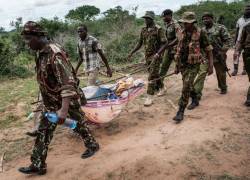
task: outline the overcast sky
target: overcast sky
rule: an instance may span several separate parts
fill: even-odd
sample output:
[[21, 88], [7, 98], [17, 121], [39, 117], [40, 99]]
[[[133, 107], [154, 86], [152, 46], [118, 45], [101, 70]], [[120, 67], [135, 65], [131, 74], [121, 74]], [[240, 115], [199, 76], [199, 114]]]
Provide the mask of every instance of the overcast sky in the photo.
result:
[[134, 7], [138, 5], [139, 7], [137, 13], [138, 16], [140, 16], [147, 10], [153, 10], [156, 14], [160, 14], [164, 9], [169, 8], [175, 10], [177, 10], [181, 5], [185, 5], [197, 2], [197, 0], [0, 0], [0, 27], [4, 27], [6, 30], [10, 30], [10, 21], [14, 20], [18, 17], [22, 17], [24, 22], [28, 20], [38, 20], [42, 17], [48, 18], [52, 18], [56, 16], [60, 18], [64, 18], [64, 17], [68, 12], [70, 10], [83, 5], [93, 5], [99, 8], [103, 12], [108, 9], [115, 7], [119, 5], [125, 9], [130, 10]]

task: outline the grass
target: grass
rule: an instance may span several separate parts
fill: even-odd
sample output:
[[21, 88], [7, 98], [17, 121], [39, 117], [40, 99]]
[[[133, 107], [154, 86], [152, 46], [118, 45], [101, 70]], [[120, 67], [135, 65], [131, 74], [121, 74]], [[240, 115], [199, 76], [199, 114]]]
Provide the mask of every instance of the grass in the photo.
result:
[[0, 124], [0, 129], [5, 129], [11, 127], [12, 124], [16, 123], [19, 118], [12, 113], [8, 114], [5, 118], [1, 119]]
[[29, 103], [33, 101], [37, 96], [38, 90], [37, 84], [34, 78], [29, 78], [25, 79], [20, 79], [6, 80], [1, 83], [0, 90], [0, 112], [4, 112], [9, 105], [15, 105], [19, 103], [20, 102], [25, 103]]
[[[25, 79], [19, 79], [5, 80], [1, 83], [0, 90], [0, 129], [4, 129], [13, 127], [14, 126], [21, 126], [23, 122], [18, 120], [22, 118], [23, 114], [26, 116], [32, 111], [31, 106], [31, 102], [35, 101], [38, 93], [38, 89], [37, 84], [34, 78], [27, 78]], [[21, 103], [23, 105], [21, 106], [19, 111], [17, 105]]]
[[18, 157], [21, 157], [26, 155], [31, 152], [32, 146], [32, 144], [33, 140], [27, 137], [26, 138], [22, 138], [18, 139], [15, 140], [10, 142], [5, 141], [1, 141], [0, 146], [0, 155], [6, 152], [5, 159], [6, 162], [10, 161]]

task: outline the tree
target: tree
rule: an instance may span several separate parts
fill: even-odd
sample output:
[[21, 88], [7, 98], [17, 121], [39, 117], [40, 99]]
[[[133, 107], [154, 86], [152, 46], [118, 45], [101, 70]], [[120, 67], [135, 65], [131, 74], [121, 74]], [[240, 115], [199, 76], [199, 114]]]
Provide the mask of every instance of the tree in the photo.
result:
[[62, 21], [57, 17], [55, 17], [51, 20], [45, 18], [41, 18], [41, 20], [39, 22], [40, 25], [48, 31], [48, 34], [50, 38], [54, 38], [54, 37], [59, 34], [58, 33], [67, 31], [68, 29], [68, 24]]
[[5, 28], [4, 27], [0, 27], [0, 33], [1, 33], [5, 32]]
[[202, 1], [197, 4], [187, 5], [188, 6], [183, 6], [177, 11], [175, 13], [176, 16], [179, 17], [186, 11], [193, 11], [196, 13], [198, 21], [201, 25], [201, 18], [203, 13], [206, 12], [210, 12], [214, 14], [215, 20], [218, 20], [222, 15], [224, 18], [224, 25], [232, 31], [235, 29], [235, 25], [237, 20], [241, 15], [242, 17], [244, 7], [247, 3], [246, 2], [250, 0], [246, 0], [245, 2], [243, 1], [234, 2], [234, 1], [228, 3], [227, 1]]
[[[120, 30], [121, 31], [118, 31], [122, 33], [122, 29], [123, 31], [125, 27], [131, 26], [131, 24], [135, 21], [136, 17], [134, 12], [132, 15], [131, 15], [128, 10], [123, 10], [121, 6], [117, 6], [117, 7], [109, 9], [103, 13], [105, 17], [104, 16], [104, 21], [106, 21], [108, 25], [113, 27], [116, 31]], [[137, 10], [136, 8], [135, 10]]]
[[66, 14], [65, 18], [73, 20], [77, 20], [82, 22], [87, 21], [93, 20], [95, 16], [99, 15], [100, 13], [100, 9], [94, 6], [87, 5], [83, 5], [83, 6], [77, 8], [69, 11], [67, 15]]
[[19, 17], [17, 18], [16, 19], [16, 20], [10, 22], [10, 26], [14, 27], [18, 32], [21, 28], [23, 23], [22, 18], [23, 17]]
[[15, 29], [12, 32], [11, 36], [10, 36], [12, 40], [13, 44], [15, 48], [16, 53], [19, 54], [20, 52], [25, 50], [25, 44], [21, 36], [21, 32], [23, 24], [22, 17], [18, 17], [17, 19], [16, 17], [16, 20], [10, 22], [10, 25]]

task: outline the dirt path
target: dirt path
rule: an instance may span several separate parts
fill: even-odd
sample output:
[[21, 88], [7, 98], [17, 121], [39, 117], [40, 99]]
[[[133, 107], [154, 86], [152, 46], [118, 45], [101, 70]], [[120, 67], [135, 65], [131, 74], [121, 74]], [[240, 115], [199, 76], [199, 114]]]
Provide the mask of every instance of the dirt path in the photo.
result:
[[[206, 79], [204, 95], [199, 107], [193, 111], [186, 111], [185, 120], [179, 125], [174, 124], [172, 118], [176, 111], [169, 102], [170, 99], [176, 106], [180, 93], [181, 83], [180, 76], [171, 77], [166, 83], [169, 89], [167, 95], [156, 99], [155, 104], [149, 108], [144, 108], [142, 98], [137, 99], [128, 105], [127, 110], [123, 112], [119, 118], [109, 124], [94, 129], [97, 139], [100, 143], [102, 149], [93, 157], [85, 160], [81, 160], [80, 156], [84, 149], [80, 140], [66, 130], [58, 130], [50, 147], [48, 158], [48, 172], [46, 176], [26, 176], [18, 173], [17, 168], [29, 164], [29, 155], [17, 159], [6, 164], [4, 173], [0, 173], [0, 180], [45, 179], [69, 180], [102, 179], [118, 180], [149, 179], [155, 180], [210, 179], [226, 179], [230, 180], [239, 179], [245, 180], [250, 178], [250, 111], [243, 105], [248, 84], [247, 76], [239, 76], [228, 79], [229, 91], [227, 95], [221, 95], [216, 91], [217, 83], [215, 74]], [[229, 52], [229, 60], [232, 56], [232, 52]]]

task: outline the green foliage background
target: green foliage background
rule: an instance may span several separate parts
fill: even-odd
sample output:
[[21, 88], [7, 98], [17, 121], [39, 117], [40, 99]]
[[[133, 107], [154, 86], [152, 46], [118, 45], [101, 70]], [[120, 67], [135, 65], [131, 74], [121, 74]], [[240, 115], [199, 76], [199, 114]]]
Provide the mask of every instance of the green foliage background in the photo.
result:
[[[99, 39], [110, 62], [114, 64], [126, 63], [126, 56], [136, 44], [141, 28], [144, 24], [142, 19], [135, 16], [138, 7], [134, 8], [133, 12], [128, 11], [119, 6], [110, 9], [100, 14], [100, 9], [93, 6], [84, 5], [69, 11], [64, 20], [55, 17], [52, 19], [41, 18], [39, 22], [48, 32], [49, 38], [64, 46], [72, 61], [76, 61], [78, 57], [76, 50], [77, 39], [78, 39], [76, 30], [79, 25], [85, 23], [88, 27], [89, 33]], [[0, 28], [0, 77], [26, 77], [30, 75], [34, 72], [34, 52], [28, 50], [24, 43], [20, 34], [23, 24], [21, 17], [11, 22], [13, 30], [9, 32], [5, 32], [3, 28]], [[244, 7], [246, 4], [250, 4], [250, 0], [244, 0], [240, 1], [235, 1], [228, 3], [225, 1], [202, 1], [198, 3], [181, 7], [179, 10], [174, 13], [175, 18], [179, 19], [184, 11], [193, 11], [197, 14], [198, 22], [201, 23], [201, 17], [204, 12], [210, 12], [214, 13], [216, 19], [222, 16], [224, 17], [224, 25], [229, 28], [230, 32], [233, 34], [237, 19], [243, 14]], [[139, 61], [143, 56], [141, 51], [134, 57], [134, 61]], [[161, 17], [157, 15], [156, 20], [158, 24], [162, 25]]]

